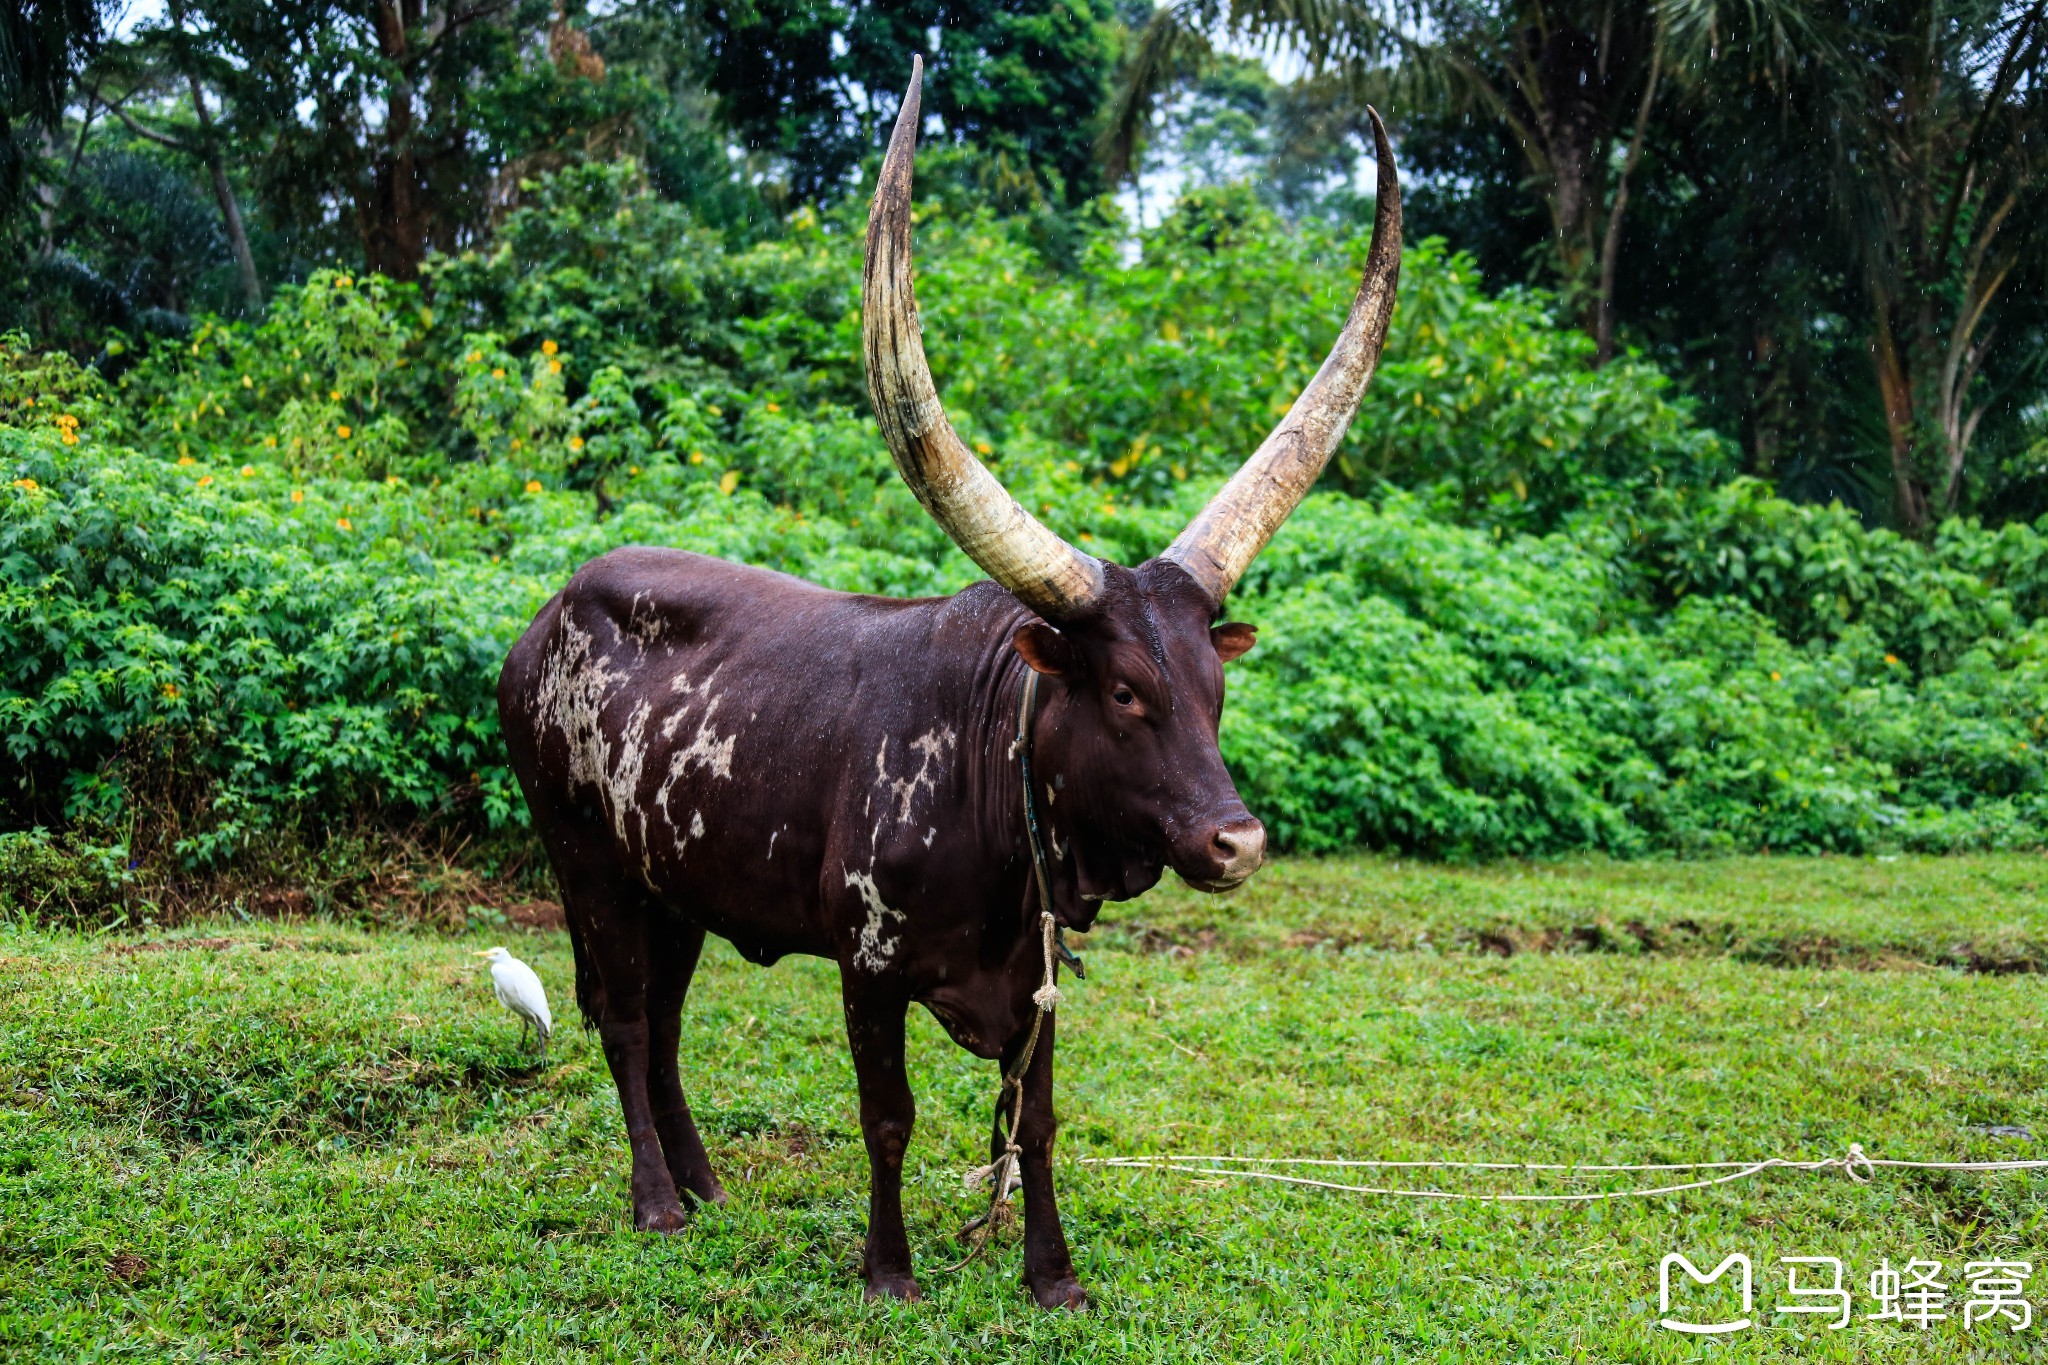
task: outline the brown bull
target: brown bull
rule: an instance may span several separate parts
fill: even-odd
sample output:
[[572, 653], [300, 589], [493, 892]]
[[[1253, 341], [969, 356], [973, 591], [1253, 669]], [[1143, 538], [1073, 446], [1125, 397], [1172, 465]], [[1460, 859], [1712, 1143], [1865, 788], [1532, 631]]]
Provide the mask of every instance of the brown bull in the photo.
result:
[[[578, 1001], [599, 1030], [627, 1123], [636, 1227], [671, 1232], [685, 1222], [685, 1201], [725, 1199], [690, 1115], [677, 1064], [681, 1007], [707, 931], [759, 964], [800, 952], [836, 960], [872, 1179], [865, 1271], [868, 1295], [917, 1296], [900, 1204], [900, 1170], [915, 1111], [903, 1064], [906, 1008], [922, 1003], [965, 1049], [1010, 1067], [1025, 1057], [1041, 975], [1040, 904], [1020, 764], [1031, 762], [1051, 909], [1061, 926], [1088, 929], [1103, 901], [1137, 897], [1168, 868], [1205, 891], [1236, 887], [1262, 863], [1265, 833], [1240, 800], [1217, 748], [1225, 663], [1253, 645], [1251, 626], [1216, 623], [1231, 587], [1319, 475], [1355, 411], [1384, 339], [1399, 265], [1400, 213], [1392, 157], [1375, 115], [1380, 197], [1365, 278], [1330, 357], [1277, 430], [1164, 554], [1134, 569], [1095, 560], [1064, 542], [1015, 502], [960, 441], [942, 411], [921, 345], [910, 281], [911, 165], [920, 111], [915, 73], [891, 138], [868, 228], [863, 323], [870, 391], [889, 450], [920, 502], [991, 578], [949, 598], [906, 601], [834, 592], [773, 572], [676, 551], [624, 548], [586, 565], [540, 613], [506, 661], [498, 696], [511, 758], [560, 884], [575, 950]], [[1025, 1221], [1025, 1278], [1040, 1305], [1085, 1306], [1054, 1207], [1053, 1015], [1045, 1014], [1022, 1076], [1017, 1131]], [[1039, 676], [1029, 754], [1017, 750], [1028, 671]], [[1007, 1150], [999, 1120], [991, 1157]]]

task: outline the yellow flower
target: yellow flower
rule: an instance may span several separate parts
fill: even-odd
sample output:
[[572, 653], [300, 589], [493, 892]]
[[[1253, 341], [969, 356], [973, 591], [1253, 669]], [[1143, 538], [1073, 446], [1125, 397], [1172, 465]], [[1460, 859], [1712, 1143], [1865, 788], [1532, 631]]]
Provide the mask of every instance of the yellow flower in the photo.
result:
[[275, 436], [269, 436], [264, 439], [264, 446], [268, 449], [275, 449], [277, 444], [277, 440]]
[[197, 487], [204, 488], [210, 486], [214, 481], [212, 475], [207, 475], [202, 477], [198, 480]]
[[187, 454], [181, 455], [177, 463], [181, 467], [189, 467], [197, 462]]
[[556, 342], [550, 339], [543, 341], [542, 346], [543, 354], [551, 357], [557, 354], [559, 348]]
[[739, 473], [735, 470], [728, 470], [721, 478], [718, 485], [721, 493], [729, 496], [736, 488], [739, 482]]
[[347, 440], [351, 438], [352, 434], [352, 430], [350, 426], [345, 424], [337, 426], [337, 434], [340, 439]]
[[400, 486], [401, 481], [398, 476], [387, 474], [385, 481], [386, 487], [396, 487]]
[[29, 492], [38, 492], [39, 484], [32, 478], [25, 477], [14, 480], [14, 486], [21, 488]]
[[290, 493], [290, 500], [294, 505], [303, 503], [305, 497], [303, 490], [295, 489]]
[[501, 379], [505, 377], [505, 370], [501, 367], [495, 367], [491, 372], [491, 376], [496, 379]]
[[562, 365], [559, 360], [551, 360], [548, 367], [550, 375], [557, 375], [561, 373]]
[[243, 477], [253, 477], [255, 470], [252, 465], [246, 464], [241, 466], [238, 472]]
[[249, 389], [253, 388], [253, 381], [250, 375], [244, 374], [241, 377], [241, 384], [245, 389]]
[[779, 413], [781, 409], [779, 405], [772, 401], [765, 403], [765, 409], [770, 413]]
[[579, 436], [570, 437], [568, 444], [571, 451], [579, 451], [583, 449], [585, 444], [584, 440]]
[[1884, 663], [1889, 666], [1894, 666], [1898, 665], [1899, 661], [1896, 655], [1888, 653], [1884, 655]]
[[722, 409], [716, 405], [709, 405], [706, 410], [712, 417], [722, 417]]
[[629, 476], [638, 477], [641, 471], [639, 466], [633, 465], [629, 467]]
[[340, 390], [330, 390], [330, 401], [340, 401], [342, 396]]
[[79, 442], [75, 432], [67, 429], [61, 435], [61, 443], [68, 446], [75, 445]]
[[529, 480], [525, 486], [525, 491], [530, 494], [536, 494], [543, 491], [543, 485], [537, 480]]
[[688, 457], [688, 462], [693, 465], [701, 465], [704, 461], [704, 456], [702, 450], [692, 450]]
[[474, 350], [467, 357], [469, 363], [480, 363], [482, 359], [482, 352]]
[[340, 276], [335, 283], [336, 287], [340, 289], [347, 289], [352, 287], [353, 282], [351, 278], [347, 276]]
[[977, 441], [974, 447], [977, 453], [983, 456], [988, 456], [992, 454], [992, 448], [987, 442]]
[[180, 695], [180, 690], [173, 684], [166, 683], [161, 686], [161, 693], [166, 700], [177, 700]]
[[1781, 681], [1781, 675], [1778, 671], [1774, 670], [1770, 672], [1770, 677], [1773, 682], [1777, 682]]
[[350, 519], [344, 516], [337, 519], [336, 524], [338, 529], [345, 532], [351, 532], [353, 528]]

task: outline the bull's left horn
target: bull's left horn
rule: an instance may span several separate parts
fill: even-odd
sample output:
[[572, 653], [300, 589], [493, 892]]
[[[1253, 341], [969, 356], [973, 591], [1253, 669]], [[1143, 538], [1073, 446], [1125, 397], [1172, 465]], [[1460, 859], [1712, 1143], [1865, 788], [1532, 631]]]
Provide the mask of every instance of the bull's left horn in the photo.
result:
[[1393, 309], [1401, 253], [1401, 208], [1394, 160], [1380, 116], [1369, 108], [1378, 165], [1376, 217], [1363, 278], [1344, 327], [1325, 362], [1277, 428], [1163, 554], [1193, 576], [1219, 607], [1247, 568], [1317, 480], [1349, 426], [1379, 358]]
[[912, 165], [920, 119], [921, 58], [917, 58], [883, 165], [867, 229], [863, 295], [863, 334], [869, 391], [881, 430], [898, 468], [915, 496], [960, 548], [993, 579], [1042, 616], [1057, 622], [1084, 615], [1100, 597], [1104, 578], [1101, 563], [1065, 542], [1025, 510], [960, 440], [943, 411], [923, 349], [912, 284], [911, 215]]

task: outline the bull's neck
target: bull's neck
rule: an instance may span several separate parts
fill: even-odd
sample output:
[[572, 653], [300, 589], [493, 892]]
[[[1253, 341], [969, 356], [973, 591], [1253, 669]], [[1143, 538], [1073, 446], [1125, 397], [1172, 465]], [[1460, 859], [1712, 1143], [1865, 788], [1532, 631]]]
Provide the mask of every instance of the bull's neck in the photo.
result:
[[[1036, 924], [1039, 904], [1030, 880], [1032, 865], [1021, 760], [1014, 747], [1019, 734], [1020, 706], [1031, 670], [1011, 644], [1017, 629], [1036, 618], [1020, 607], [1008, 612], [991, 613], [991, 627], [969, 674], [943, 683], [972, 708], [966, 729], [975, 739], [965, 749], [963, 818], [973, 811], [971, 821], [988, 867], [1001, 869], [989, 890], [991, 919], [1028, 926]], [[1065, 923], [1082, 909], [1068, 869], [1054, 850], [1067, 842], [1063, 817], [1047, 805], [1042, 790], [1037, 794], [1039, 825], [1045, 838], [1055, 912]], [[1049, 706], [1049, 688], [1041, 679], [1032, 729], [1034, 748], [1058, 724], [1057, 707]], [[1041, 789], [1046, 778], [1041, 766], [1037, 775]]]

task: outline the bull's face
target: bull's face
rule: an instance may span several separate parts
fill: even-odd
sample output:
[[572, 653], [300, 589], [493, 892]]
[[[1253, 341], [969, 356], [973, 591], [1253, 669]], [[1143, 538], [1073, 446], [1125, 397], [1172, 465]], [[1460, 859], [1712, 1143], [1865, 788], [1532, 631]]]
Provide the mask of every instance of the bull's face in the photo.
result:
[[1042, 677], [1042, 712], [1033, 749], [1039, 802], [1067, 857], [1073, 860], [1085, 898], [1128, 899], [1151, 887], [1167, 866], [1199, 890], [1224, 891], [1243, 883], [1262, 863], [1266, 834], [1239, 797], [1218, 749], [1218, 730], [1224, 694], [1223, 665], [1252, 647], [1254, 629], [1242, 624], [1211, 625], [1214, 609], [1207, 595], [1175, 564], [1155, 560], [1133, 572], [1109, 564], [1099, 609], [1061, 629], [1035, 622], [1018, 630], [1014, 648]]

